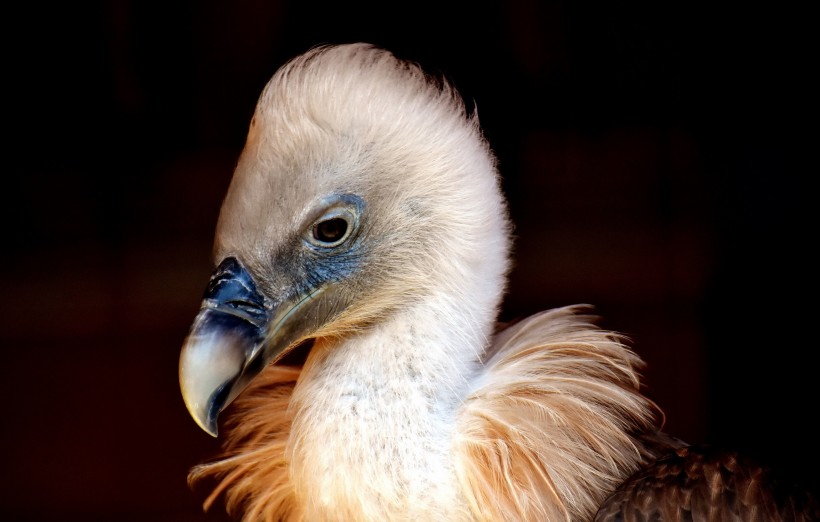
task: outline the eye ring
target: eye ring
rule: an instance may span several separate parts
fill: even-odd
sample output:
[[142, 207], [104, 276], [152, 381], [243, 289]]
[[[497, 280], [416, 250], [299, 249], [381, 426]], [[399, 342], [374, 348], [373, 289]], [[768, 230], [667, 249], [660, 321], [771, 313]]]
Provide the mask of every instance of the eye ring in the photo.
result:
[[332, 248], [340, 245], [349, 239], [357, 223], [355, 216], [348, 208], [335, 208], [330, 211], [317, 220], [306, 230], [305, 239], [311, 244], [317, 247], [324, 248]]

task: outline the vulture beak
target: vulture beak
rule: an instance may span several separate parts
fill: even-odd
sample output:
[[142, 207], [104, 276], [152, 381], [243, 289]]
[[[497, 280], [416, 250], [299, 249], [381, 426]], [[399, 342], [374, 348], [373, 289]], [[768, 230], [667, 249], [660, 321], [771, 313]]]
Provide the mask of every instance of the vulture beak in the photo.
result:
[[305, 306], [324, 290], [322, 286], [302, 294], [297, 294], [272, 302], [259, 292], [250, 274], [237, 259], [230, 257], [223, 260], [212, 275], [203, 299], [201, 308], [186, 339], [180, 355], [179, 377], [182, 396], [190, 414], [200, 427], [212, 436], [217, 437], [217, 417], [222, 410], [227, 407], [265, 366], [280, 359], [311, 329], [313, 321], [302, 321], [305, 311], [313, 307]]

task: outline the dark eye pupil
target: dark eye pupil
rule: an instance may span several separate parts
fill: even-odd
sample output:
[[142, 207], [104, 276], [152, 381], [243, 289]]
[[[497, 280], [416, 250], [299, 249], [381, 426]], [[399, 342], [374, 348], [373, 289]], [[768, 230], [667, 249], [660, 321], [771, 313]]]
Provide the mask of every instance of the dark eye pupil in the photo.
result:
[[313, 234], [314, 238], [318, 241], [326, 243], [333, 243], [339, 241], [345, 234], [347, 230], [347, 222], [341, 218], [333, 218], [319, 223], [314, 227]]

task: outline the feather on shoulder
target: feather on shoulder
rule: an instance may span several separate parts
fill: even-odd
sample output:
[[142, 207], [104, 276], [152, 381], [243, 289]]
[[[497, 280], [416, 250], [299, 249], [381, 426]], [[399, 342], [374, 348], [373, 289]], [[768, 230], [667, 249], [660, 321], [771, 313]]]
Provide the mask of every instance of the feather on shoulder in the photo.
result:
[[477, 518], [487, 520], [590, 520], [603, 499], [644, 462], [647, 456], [639, 437], [640, 432], [655, 431], [661, 414], [652, 402], [640, 394], [639, 372], [643, 362], [623, 344], [623, 337], [593, 326], [592, 317], [583, 313], [585, 307], [573, 306], [544, 312], [523, 320], [498, 334], [488, 353], [485, 375], [465, 402], [456, 426], [456, 467], [462, 487]]

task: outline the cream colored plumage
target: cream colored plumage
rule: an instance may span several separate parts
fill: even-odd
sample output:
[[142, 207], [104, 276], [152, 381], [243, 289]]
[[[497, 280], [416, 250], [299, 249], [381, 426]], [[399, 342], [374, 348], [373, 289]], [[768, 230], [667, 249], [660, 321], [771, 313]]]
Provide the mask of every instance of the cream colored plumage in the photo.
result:
[[[510, 227], [492, 152], [481, 133], [477, 117], [467, 113], [459, 96], [448, 84], [425, 75], [420, 68], [367, 44], [318, 47], [288, 63], [274, 75], [262, 94], [219, 219], [215, 251], [218, 267], [181, 356], [180, 378], [186, 403], [197, 422], [215, 435], [217, 414], [235, 398], [226, 427], [226, 458], [194, 468], [190, 479], [219, 478], [219, 484], [207, 504], [224, 494], [228, 509], [248, 520], [408, 520], [589, 520], [617, 486], [657, 455], [661, 447], [680, 447], [678, 442], [658, 436], [660, 413], [640, 392], [640, 360], [615, 334], [596, 328], [582, 307], [569, 307], [535, 315], [497, 333], [494, 325], [508, 272]], [[303, 368], [275, 364], [295, 347], [313, 343]]]

